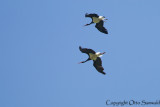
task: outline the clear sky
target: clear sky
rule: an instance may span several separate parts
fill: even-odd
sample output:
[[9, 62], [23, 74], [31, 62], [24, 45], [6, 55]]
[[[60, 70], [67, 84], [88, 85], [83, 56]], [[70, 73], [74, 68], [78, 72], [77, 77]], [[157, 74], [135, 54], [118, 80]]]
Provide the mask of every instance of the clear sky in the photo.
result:
[[[0, 107], [106, 107], [106, 100], [117, 101], [132, 100], [139, 101], [143, 100], [150, 101], [160, 100], [160, 34], [160, 0], [76, 0], [1, 0], [0, 3]], [[92, 61], [82, 64], [76, 64], [79, 62], [87, 59], [88, 56], [79, 51], [79, 46], [93, 49], [99, 52], [107, 52], [102, 58], [105, 75], [100, 74], [93, 66], [93, 62]], [[82, 26], [91, 22], [91, 18], [84, 18], [85, 13], [96, 13], [104, 16], [109, 20], [103, 24], [108, 30], [109, 34], [107, 35], [100, 32], [92, 25], [86, 27]]]

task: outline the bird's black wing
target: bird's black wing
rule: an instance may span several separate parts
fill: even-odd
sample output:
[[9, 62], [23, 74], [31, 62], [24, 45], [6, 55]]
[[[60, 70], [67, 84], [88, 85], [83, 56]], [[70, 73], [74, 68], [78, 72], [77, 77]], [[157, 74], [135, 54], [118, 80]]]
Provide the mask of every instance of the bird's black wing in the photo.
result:
[[96, 57], [98, 58], [94, 61], [93, 65], [96, 69], [97, 71], [105, 75], [107, 73], [103, 72], [104, 68], [102, 66], [102, 62], [100, 57]]
[[108, 32], [106, 28], [104, 27], [103, 26], [104, 22], [102, 20], [98, 23], [96, 23], [95, 27], [101, 32], [107, 34], [108, 34]]
[[92, 14], [87, 14], [86, 12], [85, 17], [91, 17], [89, 18], [96, 17], [98, 18], [99, 16], [98, 15], [94, 13]]
[[83, 53], [85, 53], [89, 55], [89, 53], [91, 53], [95, 54], [96, 52], [94, 50], [86, 48], [81, 48], [83, 47], [79, 46], [79, 50]]

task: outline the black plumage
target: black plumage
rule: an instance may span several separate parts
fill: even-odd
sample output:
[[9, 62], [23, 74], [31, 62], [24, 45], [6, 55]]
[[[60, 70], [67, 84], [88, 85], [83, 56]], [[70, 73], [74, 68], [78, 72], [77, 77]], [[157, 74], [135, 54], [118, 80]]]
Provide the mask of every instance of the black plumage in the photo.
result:
[[[93, 65], [96, 68], [97, 71], [105, 75], [107, 73], [103, 72], [104, 68], [102, 67], [102, 61], [101, 61], [101, 58], [98, 56], [98, 54], [96, 54], [96, 52], [94, 50], [91, 49], [88, 49], [88, 48], [82, 48], [80, 45], [79, 49], [82, 53], [86, 53], [89, 57], [86, 61], [83, 61], [79, 63], [84, 63], [90, 60], [93, 60]], [[99, 55], [103, 55], [105, 52], [102, 53], [99, 53]], [[93, 58], [93, 55], [95, 58]], [[96, 55], [97, 55], [97, 56]]]
[[85, 17], [91, 17], [89, 18], [96, 17], [98, 18], [100, 16], [94, 13], [92, 14], [87, 14], [86, 12]]
[[97, 22], [95, 26], [100, 32], [107, 34], [108, 34], [108, 32], [106, 28], [104, 26], [103, 28], [104, 21], [101, 20], [98, 24]]
[[96, 57], [98, 58], [94, 61], [93, 66], [95, 67], [97, 71], [105, 75], [105, 72], [103, 72], [104, 68], [102, 66], [102, 62], [100, 57]]
[[95, 27], [101, 32], [107, 34], [108, 34], [108, 33], [107, 29], [103, 26], [104, 24], [104, 20], [108, 20], [104, 18], [106, 17], [102, 16], [98, 16], [100, 15], [94, 13], [92, 14], [87, 14], [86, 12], [85, 17], [89, 17], [93, 20], [92, 21], [91, 23], [84, 25], [87, 26], [91, 24], [96, 23]]
[[89, 53], [91, 53], [95, 54], [96, 52], [94, 50], [86, 48], [81, 48], [83, 47], [79, 46], [79, 50], [83, 53], [85, 53], [89, 55]]

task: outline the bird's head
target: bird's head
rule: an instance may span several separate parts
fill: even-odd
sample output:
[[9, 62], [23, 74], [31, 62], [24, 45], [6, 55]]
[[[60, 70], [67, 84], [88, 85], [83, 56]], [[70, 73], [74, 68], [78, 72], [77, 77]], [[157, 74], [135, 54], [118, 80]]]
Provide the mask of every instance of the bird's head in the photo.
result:
[[103, 21], [106, 22], [106, 20], [109, 20], [105, 18], [104, 17]]
[[98, 52], [95, 54], [99, 57], [103, 57], [101, 56], [107, 52], [100, 53], [102, 52]]
[[105, 54], [107, 52], [104, 52], [100, 54]]
[[102, 20], [105, 22], [107, 20], [109, 20], [104, 17], [106, 16], [102, 16]]
[[99, 19], [104, 20], [109, 20], [105, 18], [105, 16], [99, 16]]

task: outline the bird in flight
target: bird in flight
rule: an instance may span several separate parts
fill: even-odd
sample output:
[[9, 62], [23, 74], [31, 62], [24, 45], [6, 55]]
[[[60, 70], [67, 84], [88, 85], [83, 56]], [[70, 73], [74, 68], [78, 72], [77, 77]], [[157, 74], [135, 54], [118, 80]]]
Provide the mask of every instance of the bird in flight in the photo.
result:
[[97, 52], [97, 54], [94, 50], [86, 48], [81, 48], [83, 47], [79, 46], [79, 50], [83, 53], [84, 53], [88, 54], [89, 58], [85, 61], [80, 62], [79, 64], [82, 63], [84, 63], [90, 60], [93, 60], [93, 65], [96, 69], [97, 71], [105, 75], [107, 73], [103, 72], [104, 68], [102, 66], [102, 62], [100, 57], [104, 54], [106, 53], [104, 51], [103, 53]]
[[103, 26], [104, 22], [104, 20], [109, 20], [107, 19], [103, 16], [100, 16], [96, 14], [95, 13], [91, 14], [86, 13], [85, 16], [86, 17], [90, 17], [92, 20], [92, 22], [88, 24], [84, 25], [87, 26], [91, 24], [96, 23], [95, 27], [101, 32], [107, 34], [108, 34], [108, 33], [107, 29]]

